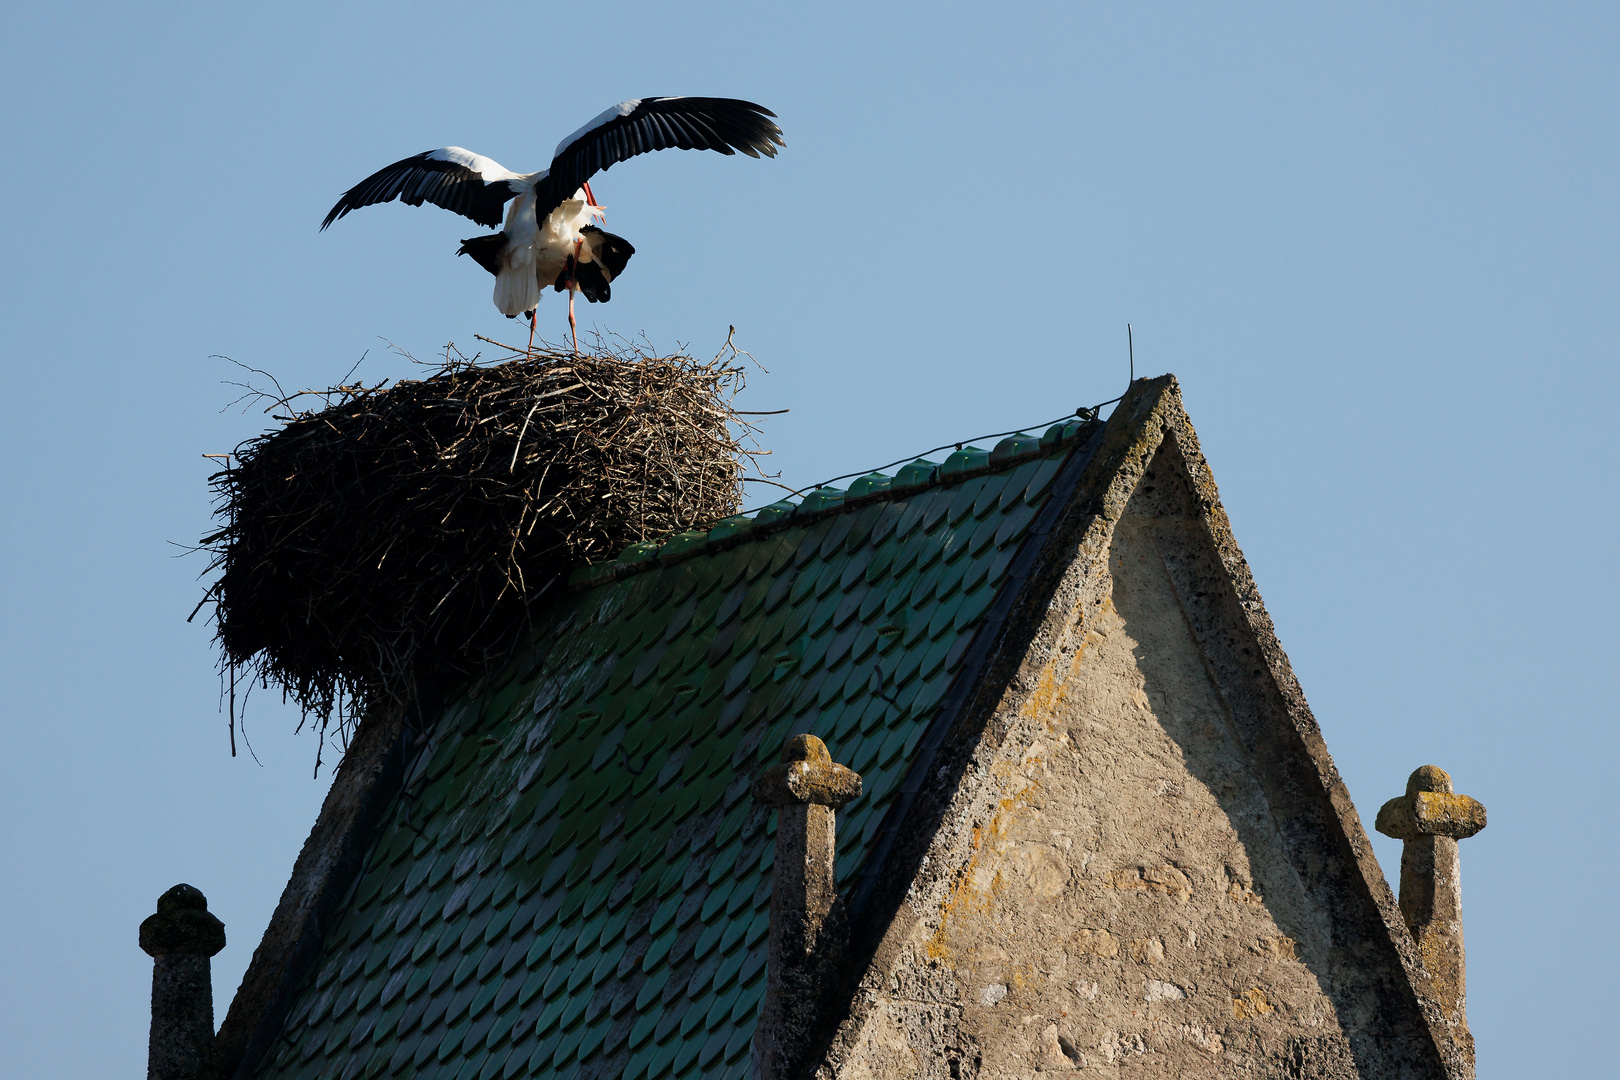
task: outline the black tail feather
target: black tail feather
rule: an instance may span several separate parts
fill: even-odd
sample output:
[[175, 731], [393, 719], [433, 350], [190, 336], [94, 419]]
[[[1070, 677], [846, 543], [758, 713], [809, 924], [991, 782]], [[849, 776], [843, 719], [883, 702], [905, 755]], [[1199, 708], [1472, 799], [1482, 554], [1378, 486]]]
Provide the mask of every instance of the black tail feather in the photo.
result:
[[457, 255], [471, 255], [475, 261], [493, 275], [498, 275], [501, 268], [501, 261], [509, 239], [503, 232], [495, 233], [463, 240]]
[[622, 273], [635, 250], [633, 246], [622, 237], [608, 233], [592, 225], [587, 225], [581, 230], [593, 252], [593, 260], [605, 266], [610, 280], [616, 278]]
[[581, 230], [585, 237], [585, 244], [590, 253], [590, 260], [574, 265], [570, 259], [570, 270], [582, 293], [589, 302], [607, 302], [611, 295], [610, 283], [622, 273], [635, 250], [631, 244], [623, 238], [606, 232], [594, 226], [586, 226]]
[[585, 298], [592, 303], [607, 302], [611, 297], [610, 280], [600, 265], [593, 262], [580, 264], [573, 268], [574, 278]]

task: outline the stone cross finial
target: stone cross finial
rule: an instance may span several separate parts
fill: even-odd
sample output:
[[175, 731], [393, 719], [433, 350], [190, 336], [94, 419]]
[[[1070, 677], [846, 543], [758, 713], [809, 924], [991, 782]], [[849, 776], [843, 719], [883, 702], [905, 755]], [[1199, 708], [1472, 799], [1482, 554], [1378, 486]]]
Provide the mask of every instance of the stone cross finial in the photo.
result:
[[833, 760], [821, 739], [805, 734], [790, 740], [782, 750], [781, 763], [763, 772], [752, 789], [757, 802], [780, 809], [773, 866], [766, 992], [754, 1038], [754, 1072], [764, 1080], [787, 1080], [800, 1063], [814, 1035], [820, 1011], [847, 943], [848, 928], [835, 883], [835, 810], [861, 795], [861, 778]]
[[1474, 835], [1486, 826], [1486, 807], [1468, 796], [1455, 794], [1450, 776], [1437, 766], [1426, 765], [1411, 773], [1404, 796], [1387, 801], [1378, 813], [1375, 825], [1380, 833], [1403, 841], [1400, 882], [1399, 907], [1432, 982], [1439, 1007], [1446, 1019], [1460, 1027], [1464, 1042], [1468, 1042], [1465, 1005], [1465, 971], [1460, 888], [1460, 866], [1457, 841]]
[[210, 959], [227, 944], [223, 923], [208, 911], [206, 898], [198, 889], [182, 883], [165, 892], [157, 901], [157, 912], [142, 922], [139, 932], [139, 946], [154, 959], [148, 1075], [148, 1080], [202, 1080], [215, 1076], [213, 1006]]

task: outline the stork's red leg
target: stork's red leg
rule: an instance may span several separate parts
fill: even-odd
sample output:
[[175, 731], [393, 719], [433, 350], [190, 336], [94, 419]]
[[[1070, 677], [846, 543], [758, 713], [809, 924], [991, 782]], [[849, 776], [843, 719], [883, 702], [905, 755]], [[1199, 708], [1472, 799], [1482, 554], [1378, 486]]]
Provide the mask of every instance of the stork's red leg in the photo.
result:
[[537, 307], [531, 310], [531, 321], [529, 342], [527, 351], [532, 351], [533, 347], [533, 340], [536, 328], [537, 314]]
[[577, 330], [574, 308], [574, 299], [577, 288], [577, 268], [579, 256], [584, 241], [583, 238], [574, 241], [574, 256], [570, 266], [570, 278], [568, 282], [569, 314], [569, 320], [574, 354], [578, 357]]

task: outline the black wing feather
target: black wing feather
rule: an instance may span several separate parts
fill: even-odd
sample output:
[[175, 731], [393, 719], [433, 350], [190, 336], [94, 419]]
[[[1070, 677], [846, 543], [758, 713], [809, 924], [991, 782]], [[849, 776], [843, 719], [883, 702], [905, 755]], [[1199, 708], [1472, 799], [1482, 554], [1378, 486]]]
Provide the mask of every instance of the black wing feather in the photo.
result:
[[611, 118], [572, 141], [553, 160], [547, 176], [536, 188], [536, 214], [541, 219], [576, 192], [586, 180], [617, 163], [645, 153], [670, 148], [710, 150], [729, 155], [739, 151], [751, 157], [773, 157], [785, 143], [773, 113], [759, 105], [737, 99], [698, 97], [643, 98], [628, 114]]
[[319, 227], [324, 230], [336, 220], [361, 207], [399, 199], [409, 205], [418, 206], [428, 202], [462, 215], [485, 227], [497, 227], [501, 224], [505, 203], [516, 194], [505, 179], [486, 181], [479, 172], [459, 162], [432, 158], [441, 150], [432, 150], [400, 160], [371, 175], [343, 194]]

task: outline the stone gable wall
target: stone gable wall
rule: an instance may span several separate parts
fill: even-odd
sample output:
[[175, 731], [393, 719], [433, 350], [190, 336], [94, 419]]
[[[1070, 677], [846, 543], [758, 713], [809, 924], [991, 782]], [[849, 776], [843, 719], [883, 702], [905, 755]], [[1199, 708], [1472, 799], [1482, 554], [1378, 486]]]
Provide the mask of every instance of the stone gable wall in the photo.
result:
[[1161, 404], [1166, 422], [1133, 447], [1084, 537], [1033, 648], [968, 758], [915, 880], [864, 976], [816, 1077], [1020, 1077], [1051, 1071], [1125, 1076], [1462, 1077], [1472, 1072], [1436, 1034], [1404, 940], [1392, 936], [1393, 903], [1314, 726], [1232, 538], [1174, 391]]
[[1284, 857], [1281, 839], [1148, 536], [1127, 517], [1115, 537], [1111, 595], [1064, 678], [1035, 700], [1027, 735], [992, 766], [995, 810], [975, 832], [971, 862], [937, 912], [916, 926], [897, 974], [889, 1020], [873, 1033], [885, 1060], [872, 1076], [950, 1076], [950, 1054], [909, 1053], [907, 1030], [928, 1029], [933, 1043], [955, 1043], [970, 1072], [996, 1077], [1081, 1069], [1147, 1076], [1287, 1075], [1278, 1069], [1310, 1063], [1309, 1076], [1355, 1076], [1355, 1067], [1334, 1009], [1309, 961], [1326, 965], [1331, 931]]

